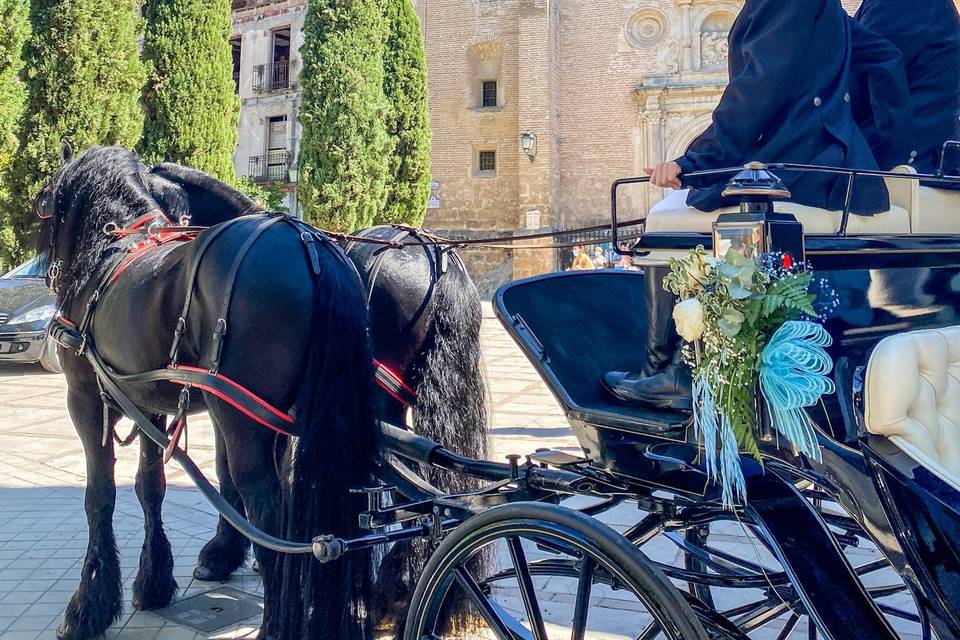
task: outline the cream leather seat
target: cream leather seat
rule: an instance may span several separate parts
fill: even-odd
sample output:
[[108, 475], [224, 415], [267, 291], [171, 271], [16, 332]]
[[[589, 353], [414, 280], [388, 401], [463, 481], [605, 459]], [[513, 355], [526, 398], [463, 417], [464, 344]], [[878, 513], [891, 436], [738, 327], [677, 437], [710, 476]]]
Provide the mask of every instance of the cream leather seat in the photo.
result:
[[865, 424], [870, 433], [884, 436], [918, 463], [960, 491], [960, 325], [947, 328], [907, 332], [886, 338], [875, 348], [868, 364], [865, 381]]
[[947, 190], [922, 186], [918, 186], [917, 205], [911, 216], [913, 223], [913, 232], [923, 234], [951, 234], [960, 233], [960, 191]]
[[[903, 235], [911, 233], [911, 212], [919, 209], [917, 194], [918, 186], [916, 180], [887, 178], [886, 182], [890, 197], [890, 210], [871, 216], [849, 215], [847, 235]], [[688, 232], [710, 233], [714, 222], [721, 213], [734, 213], [739, 211], [739, 207], [722, 208], [712, 212], [703, 212], [686, 205], [687, 190], [678, 190], [672, 192], [652, 207], [645, 221], [644, 233], [663, 232]], [[825, 210], [789, 202], [777, 202], [774, 207], [777, 212], [792, 213], [803, 226], [805, 234], [832, 234], [838, 232], [842, 218], [842, 212]], [[687, 252], [658, 251], [640, 259], [638, 263], [650, 266], [668, 264], [671, 258], [683, 258]], [[894, 172], [915, 173], [911, 166], [895, 167]]]

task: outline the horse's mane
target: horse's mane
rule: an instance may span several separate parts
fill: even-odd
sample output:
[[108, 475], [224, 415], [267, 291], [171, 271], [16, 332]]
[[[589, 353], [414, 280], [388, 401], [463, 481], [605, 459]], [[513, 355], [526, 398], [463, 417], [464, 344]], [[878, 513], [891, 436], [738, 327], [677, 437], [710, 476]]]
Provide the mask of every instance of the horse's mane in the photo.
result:
[[263, 213], [264, 209], [253, 200], [232, 186], [200, 170], [168, 162], [151, 167], [147, 176], [147, 186], [154, 198], [159, 202], [162, 209], [174, 222], [182, 216], [190, 216], [190, 223], [199, 226], [211, 226], [244, 215], [254, 213]]
[[[94, 146], [64, 166], [49, 183], [55, 194], [54, 219], [46, 221], [40, 252], [49, 261], [62, 260], [61, 271], [62, 286], [58, 289], [58, 300], [62, 305], [68, 303], [79, 294], [91, 280], [103, 272], [105, 255], [114, 239], [103, 231], [108, 222], [123, 226], [141, 215], [161, 208], [146, 187], [146, 167], [133, 152], [123, 148]], [[57, 245], [55, 249], [50, 244], [51, 234], [55, 234]]]

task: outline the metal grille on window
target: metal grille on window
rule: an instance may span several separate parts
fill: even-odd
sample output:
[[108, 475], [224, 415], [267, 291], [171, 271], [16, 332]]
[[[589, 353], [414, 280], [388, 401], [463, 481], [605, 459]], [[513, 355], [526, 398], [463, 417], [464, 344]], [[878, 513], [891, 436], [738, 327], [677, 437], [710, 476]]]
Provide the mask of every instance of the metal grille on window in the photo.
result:
[[479, 170], [483, 172], [492, 172], [496, 171], [496, 151], [481, 151], [479, 154]]
[[484, 81], [482, 85], [482, 107], [497, 107], [497, 81]]

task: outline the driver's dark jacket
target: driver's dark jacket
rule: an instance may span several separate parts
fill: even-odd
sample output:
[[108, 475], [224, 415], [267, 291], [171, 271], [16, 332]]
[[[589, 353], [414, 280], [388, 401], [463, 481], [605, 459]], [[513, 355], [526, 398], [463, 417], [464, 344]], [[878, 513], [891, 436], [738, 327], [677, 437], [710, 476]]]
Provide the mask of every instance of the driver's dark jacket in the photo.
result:
[[[692, 187], [686, 204], [704, 211], [737, 204], [735, 200], [722, 198], [721, 192], [728, 177], [690, 178], [684, 175], [699, 170], [736, 166], [753, 160], [868, 169], [878, 168], [866, 140], [852, 117], [849, 92], [852, 45], [851, 21], [837, 0], [747, 0], [729, 35], [729, 82], [713, 115], [713, 124], [690, 145], [685, 154], [676, 160], [682, 169], [683, 186]], [[778, 171], [779, 176], [791, 191], [794, 203], [834, 210], [843, 208], [846, 192], [846, 176]], [[881, 179], [857, 179], [850, 210], [857, 213], [875, 213], [889, 209], [888, 195]]]
[[[960, 138], [958, 131], [958, 109], [960, 98], [960, 16], [952, 0], [864, 0], [855, 17], [862, 26], [888, 39], [902, 52], [911, 102], [913, 145], [899, 161], [905, 163], [911, 161], [911, 151], [915, 154], [911, 163], [920, 173], [933, 173], [937, 168], [943, 143], [948, 140]], [[871, 116], [867, 103], [856, 99], [857, 116], [868, 121]], [[947, 173], [955, 173], [957, 152], [951, 151], [947, 158], [949, 164]]]

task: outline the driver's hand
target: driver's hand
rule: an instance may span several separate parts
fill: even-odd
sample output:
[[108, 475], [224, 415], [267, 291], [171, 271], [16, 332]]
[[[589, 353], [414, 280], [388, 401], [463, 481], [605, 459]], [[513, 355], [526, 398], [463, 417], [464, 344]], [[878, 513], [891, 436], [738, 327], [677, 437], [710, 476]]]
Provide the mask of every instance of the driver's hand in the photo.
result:
[[650, 182], [656, 186], [663, 188], [667, 188], [680, 189], [682, 186], [679, 178], [682, 172], [680, 165], [674, 161], [658, 163], [655, 168], [645, 168], [644, 172], [651, 177]]

